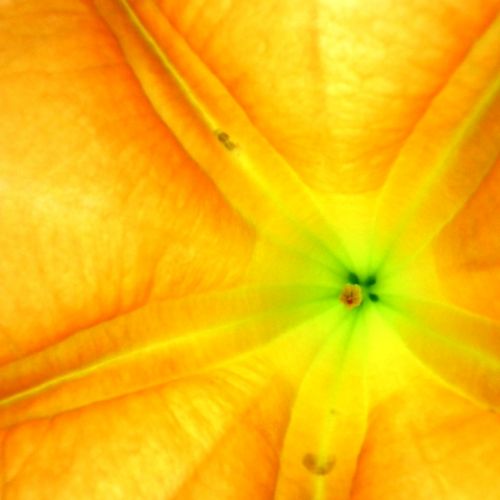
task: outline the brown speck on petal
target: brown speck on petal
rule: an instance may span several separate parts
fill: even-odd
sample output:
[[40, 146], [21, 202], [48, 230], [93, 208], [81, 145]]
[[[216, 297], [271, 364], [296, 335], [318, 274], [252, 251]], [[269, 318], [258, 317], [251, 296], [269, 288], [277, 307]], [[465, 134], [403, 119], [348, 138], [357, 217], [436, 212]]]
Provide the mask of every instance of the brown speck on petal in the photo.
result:
[[321, 458], [316, 455], [312, 453], [306, 453], [303, 458], [302, 462], [306, 469], [312, 473], [318, 475], [326, 475], [330, 473], [333, 468], [335, 464], [335, 459], [332, 457], [327, 457]]
[[226, 132], [218, 130], [217, 132], [216, 130], [216, 135], [218, 139], [224, 146], [224, 147], [230, 151], [234, 150], [236, 148], [236, 144], [231, 140], [230, 136]]

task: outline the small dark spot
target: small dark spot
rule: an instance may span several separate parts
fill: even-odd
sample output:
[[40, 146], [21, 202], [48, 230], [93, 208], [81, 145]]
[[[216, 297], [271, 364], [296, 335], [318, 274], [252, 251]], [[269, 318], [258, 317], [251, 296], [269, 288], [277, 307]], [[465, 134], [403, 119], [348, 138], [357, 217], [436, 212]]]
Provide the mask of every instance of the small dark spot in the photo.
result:
[[231, 140], [230, 135], [223, 131], [216, 131], [216, 135], [220, 143], [221, 142], [224, 146], [224, 147], [230, 151], [234, 150], [236, 148], [236, 144]]
[[308, 453], [304, 455], [302, 462], [305, 468], [310, 472], [317, 475], [326, 475], [331, 472], [335, 464], [335, 459], [332, 457], [326, 457], [321, 459], [316, 455], [312, 453]]
[[360, 284], [360, 281], [358, 275], [352, 272], [350, 272], [347, 279], [349, 284]]
[[380, 299], [378, 295], [374, 293], [370, 293], [368, 296], [371, 301], [374, 302], [378, 302]]
[[366, 279], [365, 284], [367, 286], [371, 286], [375, 285], [377, 281], [375, 276], [371, 275], [373, 276], [370, 276]]

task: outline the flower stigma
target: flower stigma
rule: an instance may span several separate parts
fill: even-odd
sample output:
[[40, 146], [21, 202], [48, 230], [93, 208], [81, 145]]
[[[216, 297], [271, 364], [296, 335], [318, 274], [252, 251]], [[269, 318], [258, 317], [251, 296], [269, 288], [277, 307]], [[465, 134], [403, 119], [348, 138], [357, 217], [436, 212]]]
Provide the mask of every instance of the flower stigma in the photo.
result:
[[347, 308], [352, 309], [360, 306], [363, 300], [363, 296], [361, 287], [357, 284], [348, 283], [344, 287], [340, 296], [340, 300]]

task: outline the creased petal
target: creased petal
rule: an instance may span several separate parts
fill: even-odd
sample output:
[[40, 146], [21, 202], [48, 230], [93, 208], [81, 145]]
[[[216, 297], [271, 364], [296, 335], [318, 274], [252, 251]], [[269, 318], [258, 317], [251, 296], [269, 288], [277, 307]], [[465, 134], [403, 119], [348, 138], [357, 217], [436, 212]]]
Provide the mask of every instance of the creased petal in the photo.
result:
[[380, 499], [403, 500], [409, 498], [423, 500], [431, 498], [448, 499], [462, 498], [467, 499], [483, 498], [493, 500], [500, 486], [497, 472], [500, 465], [500, 422], [499, 415], [479, 409], [472, 403], [450, 392], [447, 388], [433, 384], [428, 378], [420, 377], [378, 406], [373, 413], [363, 449], [358, 461], [358, 474], [354, 482], [351, 499], [355, 500]]
[[178, 3], [174, 0], [159, 0], [155, 2], [130, 2], [137, 5], [158, 4], [166, 17], [165, 23], [171, 24], [241, 105], [255, 125], [307, 184], [322, 192], [366, 192], [380, 187], [406, 139], [464, 58], [472, 45], [491, 22], [499, 6], [498, 1], [432, 2], [423, 1], [405, 2], [346, 0], [330, 2], [286, 0], [248, 2], [209, 0]]
[[84, 407], [5, 428], [0, 433], [3, 450], [5, 488], [13, 498], [21, 498], [29, 491], [36, 491], [39, 497], [65, 498], [69, 491], [74, 499], [127, 497], [126, 498], [230, 498], [239, 487], [239, 498], [250, 499], [272, 490], [278, 471], [278, 453], [288, 424], [289, 414], [298, 386], [328, 333], [316, 320], [291, 330], [292, 338], [241, 357], [218, 367], [106, 401], [97, 401]]
[[500, 69], [500, 17], [494, 17], [489, 23], [452, 74], [446, 84], [415, 128], [395, 162], [379, 197], [372, 234], [373, 248], [372, 260], [374, 265], [384, 273], [389, 266], [392, 274], [398, 272], [423, 251], [429, 250], [429, 246], [444, 228], [462, 209], [475, 192], [481, 190], [482, 184], [496, 165], [500, 152]]
[[433, 246], [439, 276], [447, 299], [456, 304], [500, 321], [500, 264], [499, 260], [500, 252], [500, 161], [497, 162], [479, 188], [456, 216], [443, 230]]
[[386, 304], [395, 309], [383, 308], [384, 315], [393, 325], [399, 336], [425, 367], [438, 376], [454, 390], [471, 399], [484, 408], [500, 410], [500, 323], [444, 304], [436, 304], [423, 300], [408, 299], [399, 297], [391, 303], [390, 299], [386, 297]]
[[199, 290], [230, 285], [242, 275], [253, 250], [255, 232], [228, 203], [214, 184], [197, 166], [160, 120], [146, 99], [122, 52], [95, 10], [78, 2], [67, 3], [53, 2], [16, 2], [1, 6], [1, 72], [2, 118], [0, 125], [1, 176], [0, 181], [0, 279], [3, 291], [0, 301], [1, 334], [0, 360], [5, 362], [64, 338], [74, 331], [137, 308], [154, 297], [177, 297]]

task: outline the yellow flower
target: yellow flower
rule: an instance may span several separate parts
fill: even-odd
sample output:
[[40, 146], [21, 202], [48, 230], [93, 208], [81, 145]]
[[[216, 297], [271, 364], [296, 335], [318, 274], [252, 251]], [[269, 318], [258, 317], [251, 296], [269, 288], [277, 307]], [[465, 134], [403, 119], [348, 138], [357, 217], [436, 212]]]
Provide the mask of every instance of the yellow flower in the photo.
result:
[[500, 1], [258, 0], [254, 1], [0, 0], [0, 385], [0, 498], [12, 499], [321, 500], [494, 499], [500, 489], [500, 160]]

